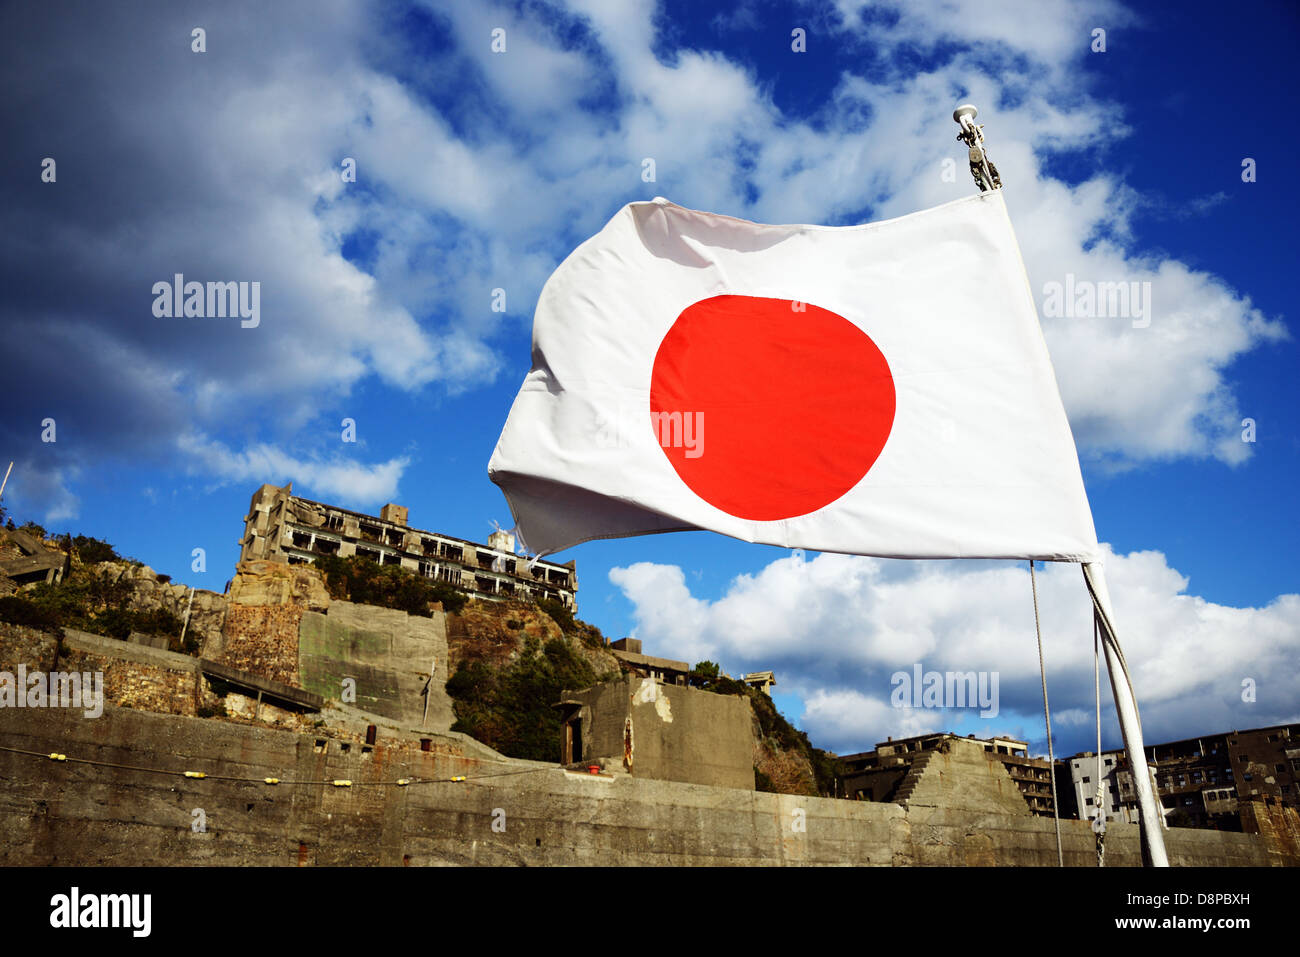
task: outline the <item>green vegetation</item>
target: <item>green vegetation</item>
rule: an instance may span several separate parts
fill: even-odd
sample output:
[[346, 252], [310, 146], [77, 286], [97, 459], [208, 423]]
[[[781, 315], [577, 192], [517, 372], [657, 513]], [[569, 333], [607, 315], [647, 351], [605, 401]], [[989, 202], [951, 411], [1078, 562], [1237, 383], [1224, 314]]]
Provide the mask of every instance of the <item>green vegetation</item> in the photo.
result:
[[719, 664], [707, 660], [698, 663], [693, 667], [688, 677], [690, 686], [721, 694], [737, 695], [746, 696], [751, 689], [742, 682], [728, 677], [722, 673]]
[[194, 655], [199, 649], [199, 638], [193, 634], [187, 635], [184, 647], [180, 641], [183, 621], [175, 615], [159, 608], [148, 611], [131, 610], [127, 606], [133, 590], [129, 581], [111, 581], [80, 567], [75, 569], [62, 583], [55, 585], [42, 583], [20, 593], [0, 598], [0, 620], [29, 627], [55, 632], [67, 627], [126, 641], [132, 631], [167, 636], [172, 650]]
[[[79, 535], [70, 538], [72, 545], [82, 562], [88, 564], [111, 561], [119, 561], [123, 560], [112, 545], [104, 541], [91, 537]], [[163, 580], [164, 576], [159, 575], [159, 581]], [[167, 580], [171, 580], [168, 575]]]
[[595, 626], [576, 618], [570, 609], [555, 599], [543, 598], [535, 602], [537, 607], [555, 621], [566, 635], [577, 639], [587, 646], [594, 648], [604, 648], [607, 643], [601, 631]]
[[444, 582], [433, 582], [396, 565], [382, 566], [371, 560], [356, 556], [342, 558], [335, 556], [320, 556], [314, 564], [325, 576], [325, 586], [332, 598], [400, 610], [423, 617], [431, 617], [430, 602], [440, 602], [448, 613], [458, 613], [468, 600], [467, 594]]
[[43, 542], [49, 537], [45, 528], [32, 521], [28, 521], [18, 527], [18, 530], [28, 534], [35, 538], [39, 541]]
[[576, 621], [571, 611], [562, 603], [555, 599], [543, 598], [536, 601], [536, 605], [557, 623], [566, 634], [575, 631], [577, 626]]
[[[60, 538], [66, 551], [76, 559], [71, 570], [60, 584], [43, 583], [0, 599], [0, 621], [57, 633], [66, 627], [123, 640], [133, 632], [167, 636], [171, 650], [194, 654], [198, 653], [200, 641], [196, 635], [188, 634], [183, 647], [180, 640], [183, 624], [179, 617], [162, 609], [142, 611], [128, 608], [134, 590], [131, 581], [113, 580], [95, 573], [92, 566], [99, 562], [124, 561], [139, 565], [136, 561], [122, 558], [111, 544], [96, 538], [65, 533]], [[51, 537], [41, 525], [28, 521], [18, 529], [44, 542]], [[169, 580], [167, 576], [159, 576], [160, 581]], [[14, 527], [11, 518], [7, 527]]]
[[565, 689], [586, 689], [601, 680], [587, 662], [577, 654], [566, 639], [552, 639], [542, 644], [535, 637], [527, 637], [517, 659], [507, 668], [496, 670], [481, 661], [463, 662], [447, 682], [446, 689], [453, 701], [457, 719], [451, 730], [465, 733], [510, 757], [556, 762], [560, 760], [561, 726], [558, 711], [553, 707]]
[[720, 679], [721, 675], [720, 666], [714, 662], [706, 660], [696, 664], [691, 671], [689, 677], [692, 686], [704, 688]]

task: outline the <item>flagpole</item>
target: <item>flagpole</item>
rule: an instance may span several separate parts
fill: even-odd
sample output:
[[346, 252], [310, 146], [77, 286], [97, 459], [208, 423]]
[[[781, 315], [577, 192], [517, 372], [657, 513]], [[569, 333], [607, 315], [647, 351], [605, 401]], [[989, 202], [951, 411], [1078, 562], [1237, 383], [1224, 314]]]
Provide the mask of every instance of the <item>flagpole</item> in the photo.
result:
[[1163, 834], [1163, 816], [1153, 788], [1145, 756], [1139, 714], [1130, 676], [1115, 629], [1109, 596], [1101, 563], [1083, 563], [1082, 568], [1101, 625], [1102, 641], [1126, 753], [1139, 801], [1140, 821], [1144, 862], [1155, 867], [1169, 867]]
[[[1140, 821], [1144, 862], [1157, 867], [1168, 867], [1168, 861], [1163, 835], [1163, 816], [1153, 788], [1146, 761], [1139, 714], [1130, 676], [1116, 632], [1108, 592], [1100, 563], [1083, 563], [1083, 571], [1101, 626], [1102, 640], [1126, 753], [1139, 801]], [[953, 118], [962, 129], [956, 138], [967, 146], [971, 175], [982, 193], [1000, 188], [1002, 184], [997, 169], [989, 160], [984, 146], [983, 127], [974, 122], [979, 110], [969, 102], [954, 109]]]
[[997, 169], [989, 160], [984, 147], [983, 127], [973, 122], [979, 112], [973, 104], [962, 104], [953, 112], [953, 119], [962, 127], [957, 139], [967, 145], [970, 168], [973, 177], [981, 192], [1000, 189], [1002, 185]]

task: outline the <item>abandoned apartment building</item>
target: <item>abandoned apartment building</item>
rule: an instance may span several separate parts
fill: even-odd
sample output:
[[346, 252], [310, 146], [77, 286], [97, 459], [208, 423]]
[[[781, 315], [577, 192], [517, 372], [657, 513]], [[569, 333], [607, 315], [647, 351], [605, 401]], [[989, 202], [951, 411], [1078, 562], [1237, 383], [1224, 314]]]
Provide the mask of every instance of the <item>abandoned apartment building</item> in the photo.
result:
[[379, 564], [400, 566], [424, 577], [449, 584], [486, 599], [555, 600], [576, 611], [577, 574], [574, 560], [562, 565], [540, 560], [532, 563], [514, 553], [515, 541], [511, 533], [500, 529], [489, 536], [487, 545], [407, 526], [408, 508], [394, 504], [384, 504], [378, 517], [295, 496], [290, 483], [283, 487], [265, 484], [254, 493], [245, 522], [239, 561], [270, 560], [297, 564], [312, 563], [321, 555], [365, 557]]
[[945, 747], [949, 740], [970, 741], [983, 747], [986, 758], [1003, 765], [1033, 814], [1052, 817], [1053, 811], [1051, 765], [1047, 759], [1028, 757], [1028, 743], [1008, 738], [979, 739], [970, 734], [966, 740], [952, 733], [933, 733], [904, 739], [879, 742], [873, 751], [843, 756], [841, 760], [846, 770], [837, 783], [839, 793], [850, 799], [895, 803], [901, 799], [899, 792], [914, 765]]
[[[1176, 812], [1185, 825], [1205, 828], [1237, 830], [1241, 802], [1254, 800], [1300, 808], [1300, 723], [1213, 734], [1146, 746], [1145, 753], [1166, 818], [1172, 821]], [[1101, 753], [1101, 800], [1108, 821], [1138, 821], [1137, 798], [1124, 751], [1109, 751]], [[1067, 759], [1067, 772], [1058, 778], [1063, 816], [1092, 818], [1096, 804], [1098, 757], [1091, 751]]]

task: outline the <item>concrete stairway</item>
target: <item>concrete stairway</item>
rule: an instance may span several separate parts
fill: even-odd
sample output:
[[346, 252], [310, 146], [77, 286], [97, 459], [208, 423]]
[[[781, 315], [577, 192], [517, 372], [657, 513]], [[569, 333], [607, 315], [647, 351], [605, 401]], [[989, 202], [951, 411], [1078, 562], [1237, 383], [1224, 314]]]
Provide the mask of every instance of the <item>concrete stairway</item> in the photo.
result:
[[907, 806], [920, 806], [1027, 817], [1031, 812], [1016, 784], [1000, 761], [990, 759], [980, 744], [962, 739], [948, 739], [945, 749], [919, 754], [898, 789], [893, 801]]
[[893, 803], [908, 804], [933, 756], [937, 752], [924, 752], [916, 757], [907, 774], [900, 783], [892, 799]]

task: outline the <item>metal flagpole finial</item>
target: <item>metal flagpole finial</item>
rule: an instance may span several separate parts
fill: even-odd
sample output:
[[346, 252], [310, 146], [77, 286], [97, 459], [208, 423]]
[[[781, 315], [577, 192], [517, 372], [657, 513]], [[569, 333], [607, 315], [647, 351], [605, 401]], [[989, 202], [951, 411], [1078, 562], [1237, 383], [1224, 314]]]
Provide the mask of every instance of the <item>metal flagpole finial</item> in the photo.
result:
[[1002, 184], [997, 169], [988, 158], [984, 148], [983, 126], [973, 123], [978, 111], [974, 104], [963, 104], [954, 109], [953, 118], [962, 128], [956, 139], [968, 145], [970, 170], [975, 181], [982, 192], [1001, 188]]

